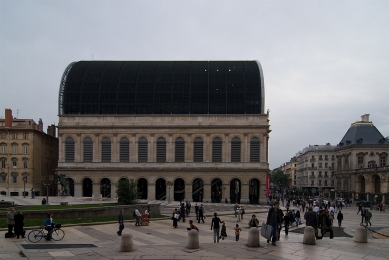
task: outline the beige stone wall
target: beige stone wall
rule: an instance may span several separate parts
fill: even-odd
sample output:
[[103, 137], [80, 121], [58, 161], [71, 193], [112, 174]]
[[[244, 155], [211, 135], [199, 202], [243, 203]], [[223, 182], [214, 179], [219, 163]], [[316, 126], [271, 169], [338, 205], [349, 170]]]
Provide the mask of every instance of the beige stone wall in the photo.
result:
[[[90, 178], [93, 182], [93, 194], [100, 194], [99, 185], [102, 178], [108, 178], [111, 182], [111, 187], [114, 195], [114, 186], [120, 178], [129, 177], [136, 179], [145, 178], [148, 183], [148, 200], [155, 200], [155, 182], [158, 178], [162, 178], [166, 181], [173, 181], [179, 177], [185, 181], [185, 197], [191, 201], [192, 183], [195, 178], [201, 178], [204, 183], [204, 201], [210, 200], [211, 186], [212, 179], [217, 178], [222, 180], [223, 191], [229, 200], [230, 181], [235, 178], [241, 180], [241, 202], [247, 202], [249, 198], [249, 183], [251, 179], [257, 179], [260, 183], [260, 201], [265, 203], [265, 181], [269, 168], [267, 158], [269, 126], [268, 115], [217, 115], [201, 116], [197, 115], [189, 116], [160, 116], [61, 116], [58, 124], [60, 148], [58, 171], [63, 172], [70, 178], [74, 179], [75, 196], [82, 196], [82, 182], [84, 178]], [[92, 163], [82, 163], [83, 147], [82, 143], [85, 137], [91, 137], [94, 144], [93, 151], [94, 155]], [[120, 139], [124, 136], [130, 140], [130, 162], [126, 163], [119, 162]], [[185, 141], [185, 162], [178, 163], [174, 162], [175, 140], [181, 136]], [[193, 142], [196, 137], [200, 137], [204, 140], [203, 162], [193, 162]], [[241, 141], [241, 162], [231, 163], [231, 140], [235, 137], [239, 137]], [[260, 162], [250, 162], [250, 141], [251, 137], [258, 137], [260, 141]], [[222, 139], [222, 162], [212, 162], [212, 140], [215, 136]], [[111, 162], [101, 162], [101, 139], [108, 136], [111, 141]], [[148, 141], [148, 162], [138, 162], [138, 139], [144, 136]], [[65, 162], [65, 140], [68, 136], [75, 140], [75, 162]], [[166, 162], [156, 162], [156, 142], [159, 137], [164, 137], [166, 141]], [[173, 197], [173, 188], [169, 191]]]

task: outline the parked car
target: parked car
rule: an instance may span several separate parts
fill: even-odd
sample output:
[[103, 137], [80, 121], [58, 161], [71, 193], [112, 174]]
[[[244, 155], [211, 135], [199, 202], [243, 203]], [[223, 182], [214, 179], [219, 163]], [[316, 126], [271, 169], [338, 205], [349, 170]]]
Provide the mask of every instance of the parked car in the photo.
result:
[[362, 201], [359, 201], [355, 204], [358, 206], [362, 205], [360, 206], [364, 207], [370, 207], [371, 203], [370, 201], [360, 200]]

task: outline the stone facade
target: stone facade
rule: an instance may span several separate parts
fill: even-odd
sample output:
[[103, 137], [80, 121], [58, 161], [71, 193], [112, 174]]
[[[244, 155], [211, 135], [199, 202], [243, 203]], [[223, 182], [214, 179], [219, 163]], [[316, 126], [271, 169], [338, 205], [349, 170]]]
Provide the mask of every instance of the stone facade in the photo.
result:
[[310, 145], [302, 150], [303, 151], [296, 154], [297, 160], [297, 186], [298, 192], [303, 194], [306, 196], [315, 196], [320, 195], [328, 198], [334, 196], [334, 185], [335, 163], [335, 158], [333, 151], [335, 147], [328, 143], [325, 145]]
[[[55, 136], [55, 126], [49, 126], [47, 134], [43, 132], [43, 123], [41, 119], [37, 125], [32, 119], [17, 119], [12, 117], [12, 110], [6, 109], [5, 119], [0, 119], [0, 191], [1, 195], [16, 196], [23, 196], [23, 192], [26, 191], [25, 195], [29, 196], [32, 188], [34, 188], [36, 195], [46, 195], [47, 191], [49, 195], [57, 195], [57, 185], [55, 173], [58, 162], [58, 140]], [[45, 186], [45, 185], [49, 180], [51, 185]]]
[[[260, 203], [265, 203], [266, 177], [269, 171], [268, 157], [269, 113], [259, 115], [138, 115], [126, 116], [84, 115], [80, 116], [66, 115], [60, 115], [58, 129], [60, 146], [58, 172], [67, 174], [67, 189], [76, 197], [91, 196], [116, 197], [115, 186], [121, 178], [128, 178], [136, 180], [142, 199], [153, 200], [179, 200], [219, 202]], [[203, 140], [202, 161], [194, 160], [194, 140], [199, 137]], [[177, 138], [182, 138], [184, 142], [184, 157], [183, 161], [176, 162], [176, 142]], [[85, 162], [85, 138], [90, 138], [92, 142], [93, 160]], [[123, 160], [120, 141], [124, 137], [129, 140], [128, 154], [128, 160]], [[250, 143], [255, 138], [259, 139], [259, 159], [249, 156], [254, 152], [250, 147]], [[221, 148], [221, 156], [220, 161], [215, 154]], [[140, 138], [145, 138], [146, 144], [139, 145]], [[140, 151], [146, 148], [147, 156]], [[216, 139], [221, 140], [219, 144], [213, 143]], [[108, 146], [109, 154], [103, 155]], [[67, 146], [67, 140], [73, 144]], [[240, 148], [240, 155], [235, 154]], [[159, 140], [164, 140], [160, 145]]]

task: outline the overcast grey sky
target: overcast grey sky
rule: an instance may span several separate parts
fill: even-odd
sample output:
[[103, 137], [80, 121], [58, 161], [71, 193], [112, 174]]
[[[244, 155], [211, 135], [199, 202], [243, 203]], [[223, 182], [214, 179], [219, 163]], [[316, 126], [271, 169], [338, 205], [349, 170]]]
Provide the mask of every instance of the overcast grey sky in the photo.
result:
[[63, 72], [70, 62], [82, 60], [96, 60], [259, 60], [264, 72], [266, 101], [264, 109], [270, 109], [270, 122], [271, 126], [269, 159], [271, 170], [284, 163], [309, 144], [338, 144], [352, 122], [361, 120], [360, 116], [366, 113], [384, 136], [389, 136], [389, 0], [349, 1], [278, 1], [274, 0], [252, 1], [106, 1], [14, 1], [0, 0], [0, 110], [0, 115], [4, 119], [4, 108], [11, 108], [15, 117], [19, 108], [19, 118], [43, 119], [45, 130], [47, 125], [58, 122], [58, 93], [60, 80]]

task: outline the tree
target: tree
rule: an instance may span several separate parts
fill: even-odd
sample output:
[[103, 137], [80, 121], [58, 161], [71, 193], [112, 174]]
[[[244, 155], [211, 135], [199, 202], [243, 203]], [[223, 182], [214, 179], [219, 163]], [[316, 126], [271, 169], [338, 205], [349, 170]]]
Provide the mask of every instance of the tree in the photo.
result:
[[116, 186], [117, 190], [116, 191], [118, 198], [118, 202], [124, 204], [132, 204], [137, 202], [137, 197], [138, 199], [137, 192], [137, 183], [133, 180], [135, 179], [129, 179], [125, 178], [127, 179], [121, 179], [117, 185]]
[[280, 184], [284, 186], [288, 184], [288, 179], [290, 175], [289, 174], [285, 174], [282, 170], [278, 169], [278, 170], [272, 172], [271, 175], [271, 182], [274, 183]]

